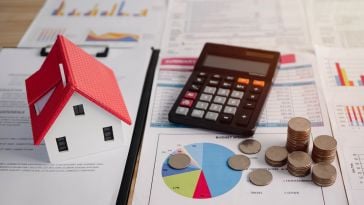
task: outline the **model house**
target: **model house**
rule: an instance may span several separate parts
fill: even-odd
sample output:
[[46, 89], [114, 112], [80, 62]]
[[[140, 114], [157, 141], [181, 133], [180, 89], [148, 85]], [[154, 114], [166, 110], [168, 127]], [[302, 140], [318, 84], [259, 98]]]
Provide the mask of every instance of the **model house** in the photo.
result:
[[115, 77], [112, 70], [62, 36], [58, 36], [56, 41], [49, 54], [39, 70], [29, 77], [26, 81], [26, 88], [29, 107], [34, 144], [39, 145], [44, 139], [50, 161], [55, 162], [108, 150], [119, 147], [123, 142], [123, 131], [122, 127], [132, 123]]

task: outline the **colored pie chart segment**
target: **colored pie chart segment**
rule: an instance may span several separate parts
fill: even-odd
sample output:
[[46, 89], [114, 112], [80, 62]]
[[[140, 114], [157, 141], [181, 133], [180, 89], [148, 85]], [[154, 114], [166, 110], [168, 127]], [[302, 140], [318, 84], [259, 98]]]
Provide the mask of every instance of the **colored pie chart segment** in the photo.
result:
[[211, 143], [198, 143], [187, 145], [177, 150], [176, 150], [171, 154], [180, 153], [184, 153], [190, 156], [191, 162], [187, 168], [179, 170], [173, 168], [168, 165], [168, 158], [164, 161], [162, 169], [162, 176], [165, 183], [173, 192], [189, 198], [200, 199], [212, 198], [223, 194], [231, 190], [240, 180], [242, 172], [233, 170], [228, 167], [227, 162], [228, 158], [234, 155], [232, 151], [223, 146]]

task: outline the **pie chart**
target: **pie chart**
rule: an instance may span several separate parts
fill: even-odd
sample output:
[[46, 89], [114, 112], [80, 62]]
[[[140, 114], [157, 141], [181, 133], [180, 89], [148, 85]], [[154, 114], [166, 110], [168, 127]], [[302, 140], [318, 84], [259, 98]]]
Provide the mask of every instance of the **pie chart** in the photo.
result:
[[182, 153], [189, 155], [191, 159], [191, 162], [189, 166], [183, 169], [178, 170], [169, 166], [168, 162], [168, 158], [164, 161], [162, 169], [162, 176], [165, 184], [174, 192], [185, 197], [197, 199], [206, 199], [215, 197], [224, 194], [233, 188], [240, 180], [243, 171], [236, 171], [229, 168], [227, 164], [228, 158], [234, 155], [234, 152], [223, 146], [211, 143], [196, 143], [194, 144], [190, 144], [176, 150], [171, 154]]

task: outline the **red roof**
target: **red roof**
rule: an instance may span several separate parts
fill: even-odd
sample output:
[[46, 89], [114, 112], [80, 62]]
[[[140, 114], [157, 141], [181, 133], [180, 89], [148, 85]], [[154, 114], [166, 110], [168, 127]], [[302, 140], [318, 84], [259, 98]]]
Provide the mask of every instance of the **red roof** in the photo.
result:
[[[131, 120], [118, 85], [114, 74], [112, 70], [78, 47], [64, 37], [60, 35], [57, 39], [49, 54], [40, 69], [26, 80], [26, 88], [33, 134], [34, 144], [39, 145], [58, 116], [74, 92], [77, 92], [105, 110], [109, 112], [126, 123], [131, 125]], [[41, 112], [37, 115], [34, 104], [55, 87], [54, 92], [46, 103]], [[59, 64], [63, 65], [66, 81], [66, 86], [63, 85], [61, 72], [59, 68]]]

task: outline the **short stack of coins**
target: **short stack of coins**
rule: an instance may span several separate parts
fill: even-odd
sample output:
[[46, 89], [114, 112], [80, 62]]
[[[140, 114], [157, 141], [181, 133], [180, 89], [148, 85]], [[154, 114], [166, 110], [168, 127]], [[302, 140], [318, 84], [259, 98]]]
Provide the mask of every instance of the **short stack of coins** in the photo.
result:
[[309, 174], [311, 170], [312, 161], [310, 156], [305, 152], [301, 151], [294, 151], [288, 155], [288, 161], [287, 159], [288, 164], [287, 165], [287, 169], [290, 174], [294, 176], [301, 177], [305, 176]]
[[313, 166], [312, 171], [312, 179], [314, 183], [320, 186], [325, 187], [330, 186], [335, 183], [337, 175], [336, 168], [332, 165], [328, 163], [324, 162], [321, 162]]
[[311, 131], [311, 125], [310, 121], [305, 118], [301, 117], [296, 117], [289, 120], [288, 125], [287, 139], [286, 146], [288, 152], [298, 151], [302, 151], [306, 152], [308, 151], [310, 135]]
[[337, 142], [333, 137], [326, 135], [321, 135], [317, 137], [316, 137], [313, 143], [312, 156], [313, 161], [317, 163], [320, 162], [326, 162], [330, 163], [333, 162], [336, 156], [336, 152]]
[[288, 153], [285, 147], [277, 146], [273, 146], [268, 148], [265, 154], [265, 161], [271, 166], [276, 167], [280, 167], [284, 166], [287, 162]]

